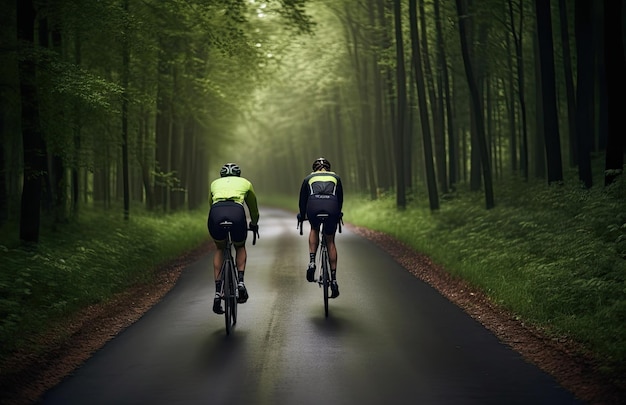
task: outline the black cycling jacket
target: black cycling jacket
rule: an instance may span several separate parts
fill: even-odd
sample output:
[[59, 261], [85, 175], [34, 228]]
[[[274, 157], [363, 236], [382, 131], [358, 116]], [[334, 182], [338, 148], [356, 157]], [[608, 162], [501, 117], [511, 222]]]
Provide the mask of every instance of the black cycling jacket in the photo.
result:
[[304, 218], [309, 197], [313, 195], [332, 195], [336, 196], [339, 206], [339, 212], [342, 212], [343, 198], [343, 190], [340, 177], [334, 172], [321, 170], [323, 171], [312, 172], [303, 180], [300, 192], [299, 201], [299, 211], [303, 218]]

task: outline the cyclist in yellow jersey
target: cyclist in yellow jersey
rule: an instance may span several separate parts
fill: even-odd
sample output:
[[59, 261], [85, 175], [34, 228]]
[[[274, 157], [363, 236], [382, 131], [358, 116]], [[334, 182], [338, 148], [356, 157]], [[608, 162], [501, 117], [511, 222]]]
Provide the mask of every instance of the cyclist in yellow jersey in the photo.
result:
[[213, 260], [216, 294], [214, 300], [213, 311], [218, 314], [224, 313], [221, 303], [221, 281], [218, 276], [223, 260], [223, 249], [226, 243], [227, 233], [219, 224], [226, 220], [233, 223], [230, 231], [232, 240], [236, 253], [235, 259], [238, 271], [239, 304], [247, 301], [248, 295], [244, 282], [244, 274], [246, 266], [247, 256], [245, 245], [247, 236], [246, 215], [244, 207], [244, 202], [248, 207], [250, 218], [249, 228], [254, 232], [258, 232], [259, 211], [256, 196], [251, 182], [241, 176], [241, 168], [236, 163], [226, 163], [220, 170], [220, 177], [212, 182], [210, 188], [210, 209], [207, 222], [209, 232], [217, 247]]
[[330, 161], [322, 157], [315, 160], [312, 165], [313, 172], [304, 178], [301, 186], [299, 198], [299, 212], [297, 217], [299, 222], [308, 219], [311, 227], [309, 235], [309, 249], [310, 261], [306, 273], [306, 280], [314, 283], [315, 259], [319, 242], [320, 220], [315, 217], [319, 213], [327, 213], [329, 217], [324, 226], [324, 233], [326, 237], [329, 255], [331, 278], [331, 299], [340, 296], [336, 277], [337, 263], [337, 251], [335, 243], [335, 235], [338, 223], [342, 218], [343, 191], [341, 179], [336, 173], [331, 171]]

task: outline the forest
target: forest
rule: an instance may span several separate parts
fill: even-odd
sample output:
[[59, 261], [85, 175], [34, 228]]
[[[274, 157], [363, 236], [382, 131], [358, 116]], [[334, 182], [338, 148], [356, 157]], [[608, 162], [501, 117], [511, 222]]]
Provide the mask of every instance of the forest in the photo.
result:
[[[268, 193], [289, 191], [315, 156], [324, 155], [341, 168], [347, 187], [373, 197], [392, 192], [402, 210], [412, 192], [427, 195], [433, 211], [439, 208], [441, 198], [461, 184], [483, 191], [487, 210], [495, 205], [493, 179], [514, 175], [520, 182], [541, 177], [548, 184], [563, 183], [563, 169], [576, 168], [582, 188], [607, 185], [623, 171], [624, 144], [623, 103], [624, 42], [622, 2], [560, 1], [362, 1], [124, 1], [32, 0], [5, 4], [2, 23], [1, 78], [0, 224], [20, 218], [19, 239], [36, 244], [41, 224], [67, 221], [87, 203], [106, 209], [121, 201], [126, 219], [135, 205], [162, 212], [199, 208], [207, 198], [208, 179], [226, 159], [240, 162], [260, 188]], [[604, 184], [593, 184], [592, 159], [603, 159]]]
[[0, 224], [20, 218], [19, 239], [37, 243], [42, 218], [54, 223], [73, 217], [85, 203], [108, 209], [118, 200], [127, 219], [134, 204], [165, 212], [198, 208], [207, 199], [208, 180], [225, 159], [242, 162], [260, 189], [277, 193], [289, 190], [314, 157], [322, 154], [341, 167], [347, 187], [375, 198], [383, 193], [395, 193], [399, 210], [405, 207], [412, 192], [428, 195], [430, 207], [438, 210], [440, 198], [464, 183], [472, 190], [483, 190], [487, 210], [495, 205], [492, 179], [515, 175], [521, 181], [542, 177], [550, 184], [563, 182], [563, 168], [577, 168], [581, 187], [594, 187], [591, 159], [600, 155], [604, 162], [604, 186], [623, 172], [624, 142], [623, 104], [625, 63], [622, 2], [566, 1], [486, 1], [428, 2], [424, 0], [316, 1], [123, 1], [34, 0], [5, 5], [2, 24]]
[[[571, 202], [572, 220], [588, 208], [604, 207], [600, 236], [609, 241], [612, 271], [623, 268], [626, 255], [626, 182], [623, 175], [626, 146], [623, 96], [626, 92], [625, 1], [561, 0], [152, 0], [3, 0], [0, 26], [0, 256], [21, 248], [42, 252], [42, 234], [90, 221], [94, 214], [121, 224], [146, 213], [157, 218], [206, 210], [210, 182], [224, 163], [234, 161], [253, 183], [262, 204], [282, 195], [295, 195], [314, 158], [325, 156], [342, 177], [344, 189], [365, 205], [392, 199], [388, 214], [405, 221], [422, 202], [429, 213], [437, 213], [464, 193], [470, 193], [472, 208], [457, 214], [458, 219], [470, 212], [477, 217], [500, 207], [511, 189], [526, 206], [525, 216], [546, 200], [562, 211]], [[610, 300], [596, 300], [614, 308], [612, 315], [619, 319], [625, 304], [623, 278], [610, 271], [584, 279], [592, 285], [611, 273]], [[2, 315], [13, 314], [26, 293], [6, 277], [0, 278], [0, 290], [21, 294]], [[534, 197], [544, 192], [550, 196], [535, 203]], [[615, 352], [625, 359], [626, 349], [620, 346]], [[529, 218], [520, 233], [533, 227]], [[0, 329], [13, 330], [7, 322]]]

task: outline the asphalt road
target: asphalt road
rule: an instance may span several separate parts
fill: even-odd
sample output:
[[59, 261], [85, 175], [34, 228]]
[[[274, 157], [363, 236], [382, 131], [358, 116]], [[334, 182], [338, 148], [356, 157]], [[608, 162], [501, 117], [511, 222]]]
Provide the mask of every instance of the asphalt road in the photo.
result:
[[298, 234], [294, 214], [266, 209], [261, 211], [260, 238], [255, 246], [249, 244], [246, 283], [250, 296], [248, 303], [239, 306], [238, 322], [232, 335], [226, 337], [223, 317], [211, 313], [214, 285], [210, 268], [212, 256], [207, 256], [186, 268], [172, 291], [138, 321], [108, 343], [72, 375], [42, 397], [42, 404], [333, 404], [481, 404], [575, 404], [579, 402], [549, 376], [503, 344], [488, 330], [399, 265], [373, 243], [345, 229], [337, 237], [339, 256], [338, 277], [341, 295], [330, 303], [330, 318], [324, 318], [322, 293], [317, 284], [305, 281], [305, 269], [308, 262], [307, 238]]

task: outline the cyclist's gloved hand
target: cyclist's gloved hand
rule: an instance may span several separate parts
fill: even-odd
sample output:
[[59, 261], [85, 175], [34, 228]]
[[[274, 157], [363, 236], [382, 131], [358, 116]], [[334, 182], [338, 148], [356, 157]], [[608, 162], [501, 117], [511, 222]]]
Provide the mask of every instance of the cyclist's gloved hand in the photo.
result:
[[249, 224], [249, 229], [258, 234], [258, 228], [259, 230], [258, 224], [253, 224], [251, 221]]
[[298, 213], [297, 216], [297, 221], [300, 223], [304, 221], [304, 217], [306, 216], [300, 213]]

